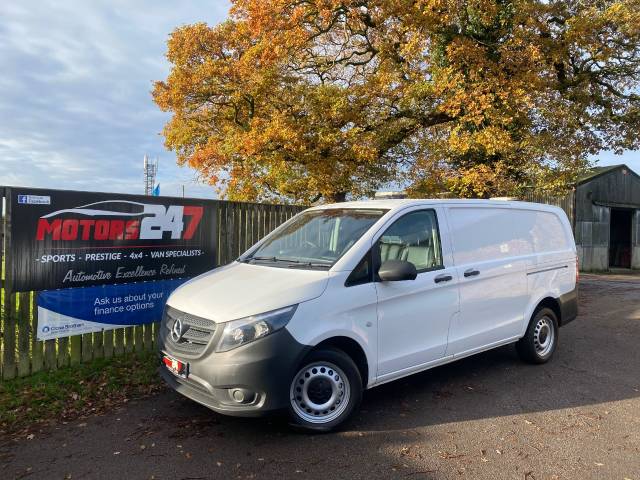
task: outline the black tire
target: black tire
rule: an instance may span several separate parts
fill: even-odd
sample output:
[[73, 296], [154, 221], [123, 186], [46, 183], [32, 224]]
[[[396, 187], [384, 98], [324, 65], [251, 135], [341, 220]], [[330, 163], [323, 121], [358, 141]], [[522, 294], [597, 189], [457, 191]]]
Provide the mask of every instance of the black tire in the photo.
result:
[[[516, 349], [521, 359], [526, 362], [534, 364], [542, 364], [548, 362], [552, 357], [557, 347], [559, 334], [558, 323], [557, 317], [554, 311], [548, 308], [541, 308], [535, 312], [529, 324], [525, 334], [516, 344]], [[549, 343], [545, 345], [548, 338]]]
[[[289, 415], [293, 426], [309, 431], [318, 432], [328, 432], [343, 424], [354, 412], [361, 402], [363, 389], [363, 382], [358, 368], [350, 356], [338, 349], [332, 348], [321, 348], [311, 352], [304, 360], [291, 380], [289, 396]], [[325, 405], [322, 409], [315, 408]]]

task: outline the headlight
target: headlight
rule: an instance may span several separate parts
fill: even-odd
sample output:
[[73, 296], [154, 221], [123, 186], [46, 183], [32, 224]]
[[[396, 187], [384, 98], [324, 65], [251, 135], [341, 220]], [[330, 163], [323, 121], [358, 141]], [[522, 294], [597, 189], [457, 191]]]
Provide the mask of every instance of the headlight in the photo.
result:
[[224, 330], [216, 349], [217, 352], [225, 352], [264, 337], [285, 327], [295, 312], [297, 305], [287, 307], [225, 323]]

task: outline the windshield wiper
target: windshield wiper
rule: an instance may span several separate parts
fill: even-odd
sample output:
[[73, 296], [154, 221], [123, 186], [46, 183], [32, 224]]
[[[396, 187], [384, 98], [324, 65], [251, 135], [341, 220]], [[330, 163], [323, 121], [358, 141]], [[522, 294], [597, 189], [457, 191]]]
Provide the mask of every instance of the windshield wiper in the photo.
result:
[[321, 262], [304, 261], [295, 259], [290, 259], [273, 256], [256, 256], [245, 259], [246, 262], [257, 261], [276, 262], [280, 262], [289, 263], [288, 267], [292, 268], [297, 267], [327, 268], [332, 267], [330, 262], [325, 263]]
[[291, 268], [304, 267], [317, 268], [324, 268], [328, 269], [331, 268], [332, 264], [330, 263], [314, 262], [298, 261], [294, 261], [296, 262], [291, 262], [293, 263], [287, 267]]
[[277, 257], [273, 256], [253, 256], [248, 258], [247, 257], [246, 261], [249, 262], [253, 260], [258, 261], [270, 261], [274, 262], [279, 260]]
[[257, 261], [276, 262], [299, 263], [299, 261], [294, 259], [287, 259], [274, 256], [253, 256], [251, 257], [250, 257], [245, 260], [246, 262]]
[[292, 264], [288, 267], [292, 268], [301, 266], [304, 267], [330, 268], [333, 264], [330, 262], [321, 262], [307, 261], [291, 259], [289, 260], [281, 259], [281, 260], [290, 262]]

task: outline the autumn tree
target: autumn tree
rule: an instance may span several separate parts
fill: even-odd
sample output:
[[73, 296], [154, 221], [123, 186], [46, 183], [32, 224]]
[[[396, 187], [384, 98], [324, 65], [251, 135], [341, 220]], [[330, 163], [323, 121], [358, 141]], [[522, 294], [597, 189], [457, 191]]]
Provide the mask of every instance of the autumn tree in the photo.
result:
[[640, 70], [640, 0], [599, 1], [469, 0], [234, 0], [228, 21], [213, 27], [201, 23], [177, 28], [170, 37], [167, 56], [173, 67], [167, 79], [156, 83], [152, 96], [161, 109], [173, 113], [163, 132], [167, 147], [176, 151], [179, 163], [191, 165], [232, 199], [253, 200], [283, 199], [298, 202], [329, 201], [366, 195], [388, 182], [401, 182], [415, 195], [431, 195], [445, 191], [464, 196], [514, 195], [529, 187], [555, 191], [563, 188], [588, 166], [587, 157], [603, 150], [637, 149], [639, 144], [640, 98], [637, 93]]

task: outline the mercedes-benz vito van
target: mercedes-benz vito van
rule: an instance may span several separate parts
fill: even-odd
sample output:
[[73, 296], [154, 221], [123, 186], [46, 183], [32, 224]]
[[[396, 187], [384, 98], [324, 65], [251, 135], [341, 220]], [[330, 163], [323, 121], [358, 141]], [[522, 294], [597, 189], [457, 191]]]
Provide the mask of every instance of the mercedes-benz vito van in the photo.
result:
[[311, 429], [328, 430], [340, 425], [357, 407], [365, 389], [502, 345], [515, 343], [518, 353], [527, 362], [542, 364], [550, 360], [558, 344], [558, 329], [577, 316], [577, 274], [576, 250], [569, 221], [561, 209], [551, 206], [513, 201], [459, 200], [376, 200], [313, 207], [290, 219], [233, 262], [187, 282], [169, 297], [160, 332], [161, 372], [165, 380], [180, 393], [222, 414], [246, 416], [287, 408], [294, 424]]

